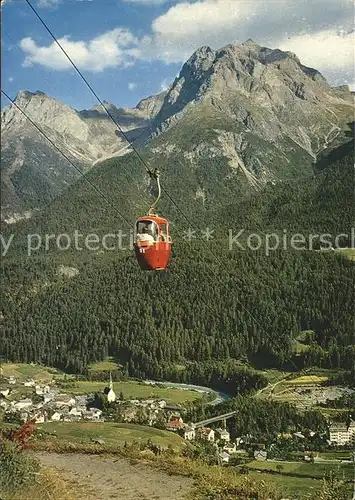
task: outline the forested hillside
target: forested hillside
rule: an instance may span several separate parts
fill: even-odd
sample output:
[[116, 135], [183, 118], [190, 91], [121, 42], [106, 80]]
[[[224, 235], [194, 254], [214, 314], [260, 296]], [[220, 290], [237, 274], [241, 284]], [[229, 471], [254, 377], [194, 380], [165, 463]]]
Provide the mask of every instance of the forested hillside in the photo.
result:
[[[17, 95], [13, 106], [3, 108], [1, 116], [1, 173], [2, 177], [1, 192], [1, 213], [4, 220], [9, 221], [14, 211], [20, 217], [24, 209], [37, 209], [42, 208], [52, 201], [71, 184], [81, 176], [67, 161], [58, 151], [64, 152], [82, 172], [87, 172], [95, 162], [114, 155], [121, 150], [123, 155], [126, 140], [118, 134], [100, 106], [87, 110], [77, 111], [63, 103], [41, 92], [20, 91]], [[105, 103], [111, 114], [120, 124], [130, 141], [146, 138], [149, 133], [150, 121], [158, 111], [165, 93], [142, 100], [135, 109], [118, 109], [113, 104]], [[50, 144], [47, 137], [55, 144], [59, 151]]]
[[[354, 140], [349, 138], [347, 144], [331, 152], [330, 159], [322, 158], [313, 168], [315, 174], [306, 176], [301, 173], [298, 180], [269, 183], [261, 190], [256, 191], [248, 186], [243, 175], [237, 171], [231, 176], [227, 161], [221, 157], [211, 158], [207, 161], [196, 161], [194, 168], [185, 160], [176, 155], [171, 157], [168, 163], [145, 152], [140, 153], [148, 165], [158, 167], [162, 174], [162, 182], [165, 194], [159, 206], [159, 212], [167, 216], [172, 226], [173, 239], [181, 239], [181, 232], [190, 226], [199, 229], [211, 228], [222, 237], [228, 234], [229, 228], [250, 230], [271, 231], [287, 229], [294, 232], [349, 233], [355, 219], [353, 158]], [[111, 159], [96, 167], [59, 197], [41, 214], [30, 220], [20, 222], [16, 227], [16, 234], [21, 235], [29, 233], [49, 234], [72, 233], [75, 229], [86, 234], [94, 232], [100, 235], [119, 231], [128, 232], [137, 217], [147, 212], [153, 191], [142, 164], [134, 153], [121, 158]], [[24, 238], [15, 237], [12, 246], [12, 253], [24, 243]], [[5, 224], [2, 232], [13, 232], [10, 226], [6, 231]], [[90, 181], [100, 192], [96, 192], [86, 179]], [[343, 239], [344, 246], [351, 244]], [[198, 185], [203, 185], [204, 189], [200, 191]]]
[[[267, 257], [258, 252], [219, 252], [220, 264], [209, 258], [200, 259], [202, 248], [197, 244], [191, 247], [177, 244], [170, 270], [163, 274], [144, 274], [137, 267], [131, 256], [118, 260], [95, 259], [95, 263], [82, 262], [79, 275], [71, 279], [54, 277], [55, 267], [54, 261], [45, 265], [50, 268], [41, 271], [42, 261], [32, 273], [38, 280], [30, 279], [25, 292], [27, 299], [20, 293], [16, 296], [14, 291], [5, 296], [1, 351], [8, 360], [41, 362], [51, 365], [57, 365], [80, 371], [90, 362], [112, 355], [127, 365], [130, 375], [157, 377], [173, 371], [174, 364], [184, 365], [187, 361], [202, 361], [232, 357], [238, 359], [244, 356], [257, 359], [261, 365], [276, 365], [285, 362], [292, 352], [292, 340], [303, 330], [315, 330], [317, 342], [326, 348], [335, 343], [340, 354], [336, 363], [351, 369], [354, 340], [353, 317], [353, 289], [354, 267], [350, 261], [330, 254], [279, 252]], [[5, 266], [5, 289], [28, 272], [25, 265]], [[351, 366], [344, 366], [346, 358]]]
[[[27, 260], [10, 251], [3, 263], [4, 292], [2, 297], [1, 344], [0, 349], [7, 360], [41, 362], [82, 373], [90, 362], [113, 356], [122, 364], [124, 372], [134, 376], [203, 381], [203, 373], [210, 375], [213, 371], [212, 360], [247, 359], [259, 366], [290, 366], [291, 361], [300, 367], [316, 364], [326, 367], [352, 369], [355, 360], [354, 297], [354, 263], [336, 252], [281, 249], [265, 254], [265, 250], [254, 251], [235, 248], [229, 252], [225, 225], [220, 237], [207, 242], [197, 240], [190, 243], [183, 241], [177, 224], [172, 261], [167, 273], [141, 273], [130, 250], [111, 252], [41, 252]], [[347, 231], [353, 219], [353, 178], [352, 155], [348, 155], [329, 166], [313, 180], [287, 185], [269, 186], [233, 216], [239, 227], [261, 227], [277, 229]], [[89, 186], [83, 184], [78, 190], [75, 205], [67, 205], [69, 198], [62, 199], [62, 210], [56, 220], [54, 209], [49, 208], [48, 219], [40, 222], [53, 232], [73, 227], [103, 230], [112, 228], [114, 215], [110, 210], [98, 211], [94, 194], [89, 197]], [[293, 342], [304, 329], [315, 332], [303, 354], [296, 356]], [[80, 273], [70, 278], [57, 273], [60, 264], [73, 265]], [[115, 164], [111, 161], [106, 172], [114, 172]], [[130, 184], [126, 183], [134, 193], [134, 184]], [[224, 218], [217, 212], [216, 219]]]
[[[235, 215], [243, 221], [243, 226], [252, 229], [257, 228], [266, 231], [287, 229], [295, 232], [330, 233], [334, 235], [342, 233], [350, 234], [355, 221], [355, 182], [353, 165], [354, 161], [354, 138], [341, 147], [332, 152], [330, 156], [322, 159], [315, 166], [315, 175], [304, 179], [300, 178], [298, 182], [269, 184], [260, 196], [250, 196], [247, 201], [231, 204], [224, 212], [226, 218], [232, 220]], [[343, 238], [344, 246], [351, 246], [351, 241]]]

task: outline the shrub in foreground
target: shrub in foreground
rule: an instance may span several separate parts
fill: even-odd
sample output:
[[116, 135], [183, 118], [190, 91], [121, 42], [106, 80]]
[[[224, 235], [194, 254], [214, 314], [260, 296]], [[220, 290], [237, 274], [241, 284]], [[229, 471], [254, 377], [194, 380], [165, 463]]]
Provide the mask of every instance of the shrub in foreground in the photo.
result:
[[17, 491], [32, 483], [35, 477], [35, 473], [39, 470], [39, 463], [31, 457], [25, 452], [21, 448], [17, 443], [5, 439], [0, 442], [0, 490], [7, 492]]

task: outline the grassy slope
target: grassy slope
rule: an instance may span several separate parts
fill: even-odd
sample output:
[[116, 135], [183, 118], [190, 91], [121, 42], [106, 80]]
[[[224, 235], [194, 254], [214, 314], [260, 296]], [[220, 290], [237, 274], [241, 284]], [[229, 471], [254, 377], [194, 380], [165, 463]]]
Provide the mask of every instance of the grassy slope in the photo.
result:
[[[141, 452], [139, 457], [136, 453], [133, 458], [141, 458], [154, 467], [172, 474], [186, 475], [195, 479], [195, 490], [189, 499], [202, 500], [209, 498], [223, 498], [216, 494], [222, 495], [223, 488], [231, 488], [243, 485], [255, 494], [249, 497], [254, 499], [258, 491], [258, 498], [267, 499], [278, 499], [286, 496], [293, 499], [308, 498], [309, 493], [316, 493], [322, 486], [322, 479], [324, 472], [336, 469], [336, 465], [324, 464], [314, 466], [309, 464], [290, 464], [289, 471], [308, 475], [309, 471], [318, 478], [314, 479], [303, 477], [286, 476], [281, 474], [268, 474], [256, 471], [267, 469], [276, 470], [277, 463], [266, 463], [254, 462], [250, 463], [250, 473], [246, 476], [240, 475], [237, 467], [223, 468], [205, 465], [201, 462], [187, 460], [180, 455], [171, 456], [159, 455], [155, 457]], [[70, 432], [71, 452], [92, 453], [99, 453], [99, 448], [90, 445], [88, 435], [74, 437]], [[60, 438], [46, 444], [42, 441], [41, 449], [45, 449], [48, 445], [50, 450], [57, 452], [68, 452], [67, 435], [60, 429]], [[114, 452], [118, 450], [117, 446], [122, 445], [122, 441], [115, 440], [111, 441], [115, 447], [107, 445], [108, 451]], [[265, 491], [276, 491], [280, 492], [269, 496]], [[351, 468], [344, 469], [350, 478]], [[133, 435], [131, 430], [127, 443], [132, 435]], [[349, 484], [349, 493], [352, 488]], [[153, 436], [148, 436], [154, 441]], [[52, 427], [48, 425], [46, 430]], [[209, 491], [209, 497], [205, 492]], [[283, 466], [288, 465], [283, 462]]]
[[291, 380], [285, 382], [285, 384], [290, 385], [298, 386], [309, 385], [316, 385], [321, 384], [327, 381], [328, 377], [324, 376], [308, 375], [304, 375], [306, 376], [301, 376]]
[[355, 261], [355, 249], [350, 249], [350, 248], [348, 249], [341, 249], [337, 250], [339, 254], [344, 256], [350, 260]]
[[346, 479], [353, 479], [354, 467], [352, 464], [344, 464], [316, 463], [311, 464], [307, 463], [293, 462], [295, 463], [273, 461], [273, 462], [268, 461], [264, 462], [254, 461], [248, 464], [248, 468], [253, 469], [264, 470], [277, 471], [278, 464], [282, 466], [282, 472], [289, 473], [295, 473], [306, 476], [314, 476], [320, 479], [322, 479], [326, 473], [328, 473], [332, 470], [338, 471], [342, 477], [344, 473]]
[[[187, 401], [192, 401], [200, 398], [203, 394], [196, 391], [164, 387], [156, 387], [143, 383], [132, 381], [114, 382], [114, 390], [117, 395], [122, 391], [125, 399], [138, 398], [156, 398], [163, 399], [168, 402], [175, 403], [183, 403]], [[86, 394], [98, 391], [102, 391], [107, 385], [107, 382], [98, 382], [80, 381], [75, 383], [75, 387], [70, 387], [62, 391], [71, 394]]]
[[144, 442], [149, 439], [155, 444], [165, 446], [171, 445], [175, 450], [181, 450], [184, 444], [183, 439], [175, 433], [146, 426], [126, 423], [113, 423], [107, 422], [103, 423], [81, 422], [72, 423], [68, 422], [53, 422], [45, 424], [39, 425], [38, 430], [42, 429], [46, 432], [57, 435], [58, 439], [66, 440], [74, 444], [79, 443], [90, 443], [91, 439], [103, 439], [108, 446], [122, 446], [125, 442], [130, 443], [135, 442]]
[[74, 484], [63, 478], [63, 476], [57, 470], [50, 468], [42, 468], [39, 473], [34, 484], [22, 491], [10, 492], [0, 490], [0, 495], [7, 500], [27, 500], [31, 499], [38, 500], [78, 500], [78, 494], [85, 495], [81, 488], [78, 484]]
[[16, 378], [16, 380], [23, 381], [28, 378], [33, 378], [34, 380], [43, 382], [47, 381], [51, 381], [55, 376], [60, 374], [60, 372], [53, 368], [40, 366], [40, 365], [21, 363], [2, 363], [0, 372], [1, 372], [3, 376], [8, 377], [12, 376]]
[[[336, 475], [342, 480], [343, 476], [348, 480], [352, 480], [354, 473], [354, 466], [351, 464], [322, 464], [318, 463], [310, 464], [304, 463], [264, 462], [253, 461], [247, 465], [251, 472], [252, 477], [265, 480], [265, 477], [272, 484], [280, 489], [284, 495], [292, 495], [292, 498], [300, 498], [300, 495], [305, 496], [321, 488], [323, 477], [331, 471], [335, 471]], [[272, 471], [277, 472], [277, 465], [282, 465], [282, 472], [268, 477], [265, 473], [255, 471]], [[299, 477], [283, 475], [283, 473], [297, 474], [306, 477]], [[352, 486], [350, 483], [348, 486], [349, 496], [352, 491]], [[315, 478], [311, 478], [305, 476], [314, 476]]]
[[[164, 387], [157, 387], [136, 381], [121, 381], [114, 383], [114, 389], [117, 395], [122, 391], [125, 399], [146, 398], [144, 399], [152, 398], [163, 399], [168, 402], [173, 403], [182, 403], [195, 400], [201, 398], [203, 394], [197, 391]], [[36, 381], [43, 382], [48, 382], [54, 379], [62, 380], [64, 375], [55, 369], [38, 365], [15, 363], [4, 363], [1, 365], [2, 373], [5, 377], [14, 376], [18, 382], [22, 382], [28, 378], [32, 378]], [[107, 382], [98, 382], [80, 381], [75, 383], [75, 387], [64, 388], [61, 392], [71, 394], [86, 394], [102, 390], [107, 386]], [[91, 369], [102, 370], [108, 370], [117, 368], [117, 364], [109, 361], [105, 361], [91, 365]], [[21, 394], [29, 396], [33, 392], [32, 388], [27, 388], [20, 385]], [[13, 390], [15, 397], [18, 393], [18, 386]]]
[[[290, 476], [285, 476], [278, 474], [269, 475], [265, 473], [256, 472], [253, 469], [248, 476], [257, 481], [264, 481], [268, 484], [272, 485], [273, 488], [277, 488], [278, 491], [282, 492], [282, 498], [287, 498], [291, 500], [309, 499], [311, 495], [316, 495], [312, 498], [317, 498], [317, 492], [322, 488], [323, 482], [321, 478], [318, 479], [302, 478]], [[349, 500], [352, 492], [352, 487], [350, 484], [347, 490], [349, 494]]]
[[305, 497], [311, 493], [321, 488], [321, 481], [307, 478], [299, 478], [287, 476], [275, 475], [270, 476], [265, 474], [254, 471], [250, 471], [249, 477], [258, 481], [264, 481], [283, 493], [282, 499], [286, 494], [286, 498], [291, 499], [299, 499]]
[[117, 370], [119, 365], [115, 362], [114, 362], [112, 358], [106, 358], [108, 359], [99, 362], [93, 363], [88, 366], [89, 371], [93, 372], [112, 371]]

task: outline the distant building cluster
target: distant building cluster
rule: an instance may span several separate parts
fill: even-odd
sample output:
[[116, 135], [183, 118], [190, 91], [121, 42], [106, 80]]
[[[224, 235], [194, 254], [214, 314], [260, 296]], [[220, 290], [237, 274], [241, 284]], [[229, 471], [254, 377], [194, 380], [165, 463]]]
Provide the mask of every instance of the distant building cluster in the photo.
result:
[[[243, 453], [243, 447], [255, 439], [249, 434], [242, 437], [237, 437], [233, 443], [229, 432], [224, 428], [219, 427], [215, 429], [203, 426], [200, 427], [193, 423], [186, 424], [179, 414], [174, 414], [167, 424], [166, 429], [177, 433], [187, 441], [199, 440], [209, 442], [214, 444], [218, 450], [219, 463], [222, 465], [229, 463], [231, 456], [235, 455], [239, 453]], [[330, 437], [327, 441], [329, 445], [346, 446], [355, 446], [355, 422], [350, 422], [349, 425], [339, 423], [331, 425], [329, 429]], [[258, 449], [254, 451], [254, 459], [258, 461], [267, 461], [269, 452], [265, 449], [265, 445], [260, 444]], [[292, 434], [288, 433], [278, 434], [278, 440], [298, 438], [296, 439], [306, 439], [306, 436], [300, 432], [293, 432]], [[318, 458], [318, 453], [305, 451], [304, 454], [304, 460], [308, 462]], [[314, 431], [307, 432], [311, 438], [318, 434]], [[216, 418], [210, 420], [216, 421]]]
[[351, 445], [355, 445], [355, 421], [350, 421], [349, 425], [342, 423], [334, 423], [330, 426], [329, 430], [330, 436], [330, 443], [340, 446]]
[[[33, 379], [29, 379], [21, 384], [25, 387], [33, 388], [33, 395], [25, 398], [16, 399], [11, 397], [13, 391], [9, 387], [5, 389], [0, 389], [0, 406], [4, 411], [6, 416], [11, 418], [11, 415], [18, 415], [22, 422], [33, 421], [36, 423], [42, 423], [59, 421], [72, 422], [81, 420], [96, 421], [102, 421], [102, 410], [95, 408], [87, 408], [88, 396], [72, 396], [61, 393], [59, 388], [54, 387], [53, 384], [43, 384], [36, 383]], [[7, 378], [7, 385], [14, 386], [18, 383], [14, 377]], [[41, 396], [37, 399], [35, 396]]]
[[[105, 420], [103, 411], [99, 408], [92, 406], [92, 395], [73, 395], [63, 394], [59, 388], [53, 383], [49, 384], [42, 384], [29, 379], [24, 382], [19, 382], [13, 377], [4, 378], [4, 387], [0, 387], [0, 407], [4, 412], [7, 420], [11, 420], [12, 415], [23, 422], [32, 421], [36, 423], [59, 422], [75, 422], [82, 421], [102, 422]], [[115, 403], [121, 414], [122, 422], [137, 422], [140, 418], [145, 425], [154, 425], [160, 416], [166, 421], [166, 415], [181, 408], [176, 405], [169, 405], [166, 401], [153, 399], [141, 400], [136, 399], [126, 400], [119, 400], [114, 391], [112, 379], [110, 374], [110, 381], [104, 392], [106, 399], [108, 403]], [[32, 389], [32, 393], [27, 397], [15, 397], [23, 391], [19, 390], [20, 386]]]
[[[204, 441], [215, 445], [220, 465], [228, 464], [232, 456], [243, 452], [243, 445], [252, 442], [253, 436], [248, 435], [241, 437], [237, 437], [233, 443], [230, 434], [226, 428], [226, 417], [230, 418], [233, 413], [221, 415], [199, 423], [186, 423], [181, 416], [179, 405], [172, 405], [163, 400], [152, 399], [140, 400], [136, 399], [124, 400], [122, 394], [118, 399], [114, 390], [111, 374], [110, 381], [104, 392], [107, 402], [114, 403], [115, 412], [119, 412], [121, 421], [140, 423], [151, 426], [156, 425], [178, 434], [187, 441]], [[12, 417], [23, 422], [32, 421], [39, 424], [50, 422], [75, 422], [82, 421], [101, 422], [105, 420], [103, 410], [94, 406], [92, 395], [73, 395], [63, 394], [60, 388], [56, 387], [55, 382], [48, 383], [41, 383], [31, 379], [19, 382], [13, 377], [2, 378], [3, 385], [0, 389], [0, 408], [5, 414], [7, 420], [11, 421]], [[348, 424], [342, 423], [333, 423], [329, 428], [329, 437], [328, 444], [338, 446], [355, 446], [355, 422], [351, 420]], [[305, 435], [300, 432], [278, 434], [278, 439], [305, 439]], [[260, 461], [267, 460], [268, 452], [261, 446], [254, 453], [254, 459]], [[224, 422], [222, 426], [214, 429], [206, 425], [217, 421]], [[314, 459], [314, 452], [305, 453], [305, 460], [310, 461]], [[313, 438], [317, 433], [309, 430], [309, 436]], [[25, 397], [20, 396], [24, 393], [31, 393]], [[21, 390], [21, 386], [30, 390]]]
[[241, 440], [236, 440], [236, 443], [231, 443], [230, 434], [226, 429], [221, 428], [213, 429], [209, 427], [195, 427], [194, 423], [188, 424], [183, 422], [183, 420], [179, 414], [172, 416], [166, 426], [167, 430], [175, 432], [188, 441], [198, 440], [205, 441], [215, 444], [218, 450], [218, 455], [220, 464], [228, 464], [231, 455], [237, 453], [237, 446]]

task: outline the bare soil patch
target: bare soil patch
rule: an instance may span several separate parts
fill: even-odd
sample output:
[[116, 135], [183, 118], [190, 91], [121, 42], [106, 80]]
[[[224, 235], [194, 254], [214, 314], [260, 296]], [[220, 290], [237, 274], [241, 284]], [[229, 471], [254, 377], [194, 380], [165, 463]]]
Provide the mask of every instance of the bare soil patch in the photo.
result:
[[124, 500], [183, 500], [193, 487], [193, 480], [185, 477], [177, 476], [171, 476], [141, 463], [133, 465], [123, 458], [76, 454], [59, 454], [42, 452], [35, 454], [44, 467], [54, 467], [60, 471], [65, 478], [78, 484], [78, 495], [77, 500], [113, 500], [117, 499]]

